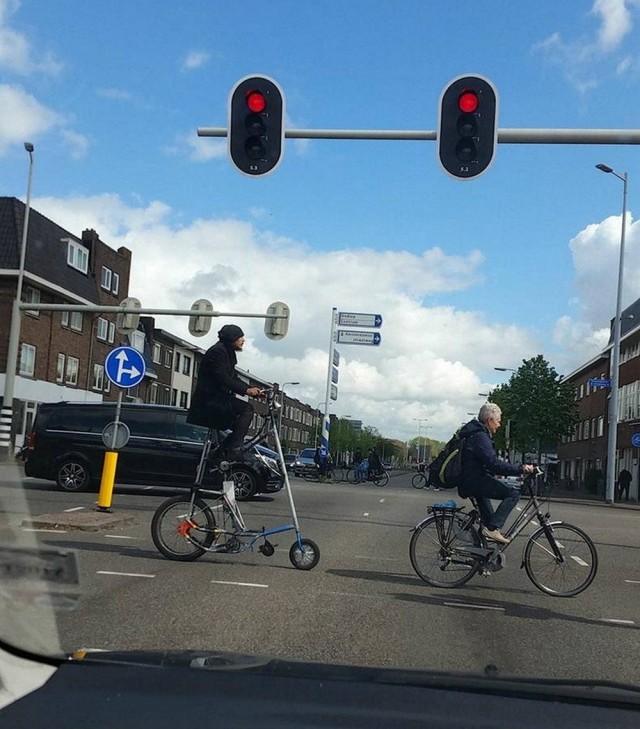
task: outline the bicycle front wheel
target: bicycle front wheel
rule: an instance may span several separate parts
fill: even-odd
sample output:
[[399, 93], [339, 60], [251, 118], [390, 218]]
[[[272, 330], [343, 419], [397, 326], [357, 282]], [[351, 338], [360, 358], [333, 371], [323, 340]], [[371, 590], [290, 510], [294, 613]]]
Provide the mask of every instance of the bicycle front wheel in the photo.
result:
[[547, 594], [562, 597], [571, 597], [577, 595], [588, 587], [595, 577], [598, 565], [597, 551], [591, 538], [579, 528], [567, 523], [542, 525], [533, 533], [526, 544], [523, 559], [526, 572], [529, 578], [538, 589]]
[[426, 485], [426, 479], [423, 474], [418, 472], [418, 473], [414, 474], [411, 481], [412, 486], [417, 489], [423, 489]]
[[429, 517], [416, 527], [410, 541], [409, 552], [411, 563], [418, 576], [427, 583], [435, 587], [452, 588], [458, 587], [469, 581], [477, 572], [481, 563], [479, 558], [473, 555], [464, 553], [464, 546], [481, 546], [479, 535], [474, 526], [463, 529], [463, 518], [453, 513]]
[[167, 558], [179, 561], [192, 561], [203, 555], [214, 541], [216, 524], [214, 516], [210, 508], [204, 500], [196, 498], [192, 506], [189, 496], [179, 495], [167, 500], [160, 505], [153, 516], [151, 524], [151, 535], [156, 548]]
[[383, 487], [387, 485], [389, 481], [389, 476], [387, 472], [383, 470], [383, 472], [372, 477], [372, 481], [376, 486]]
[[353, 468], [351, 468], [347, 470], [346, 474], [346, 478], [345, 480], [350, 483], [355, 484], [356, 482], [357, 471]]

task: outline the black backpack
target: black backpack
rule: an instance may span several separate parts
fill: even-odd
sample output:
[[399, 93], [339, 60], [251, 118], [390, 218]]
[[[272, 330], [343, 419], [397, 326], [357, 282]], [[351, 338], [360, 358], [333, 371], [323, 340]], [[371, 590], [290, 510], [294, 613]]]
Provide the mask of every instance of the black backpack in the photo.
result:
[[454, 435], [447, 443], [429, 467], [431, 477], [430, 481], [439, 488], [446, 489], [460, 487], [462, 478], [462, 454], [466, 439], [460, 436], [460, 429]]

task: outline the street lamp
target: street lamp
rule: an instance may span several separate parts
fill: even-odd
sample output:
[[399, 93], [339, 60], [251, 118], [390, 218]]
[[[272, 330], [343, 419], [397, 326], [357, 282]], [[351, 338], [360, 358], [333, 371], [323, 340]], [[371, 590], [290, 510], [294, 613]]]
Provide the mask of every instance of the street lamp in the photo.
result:
[[19, 306], [21, 302], [30, 209], [34, 145], [25, 141], [24, 148], [30, 156], [27, 191], [20, 253], [16, 294], [12, 307], [3, 398], [0, 414], [0, 461], [6, 461], [11, 458], [13, 407], [15, 377], [17, 365], [21, 323], [21, 313]]
[[285, 394], [284, 389], [286, 385], [299, 385], [301, 382], [293, 381], [282, 383], [280, 388], [281, 392], [280, 412], [279, 416], [278, 429], [278, 436], [281, 440], [282, 426], [282, 422], [285, 402], [284, 401]]
[[623, 182], [623, 194], [621, 232], [616, 304], [616, 311], [614, 323], [614, 337], [611, 361], [611, 393], [609, 411], [609, 428], [608, 433], [607, 456], [606, 498], [607, 503], [614, 503], [616, 468], [615, 458], [617, 446], [619, 366], [620, 353], [622, 293], [627, 199], [628, 176], [626, 172], [621, 175], [605, 164], [597, 164], [596, 168], [608, 174], [612, 174]]

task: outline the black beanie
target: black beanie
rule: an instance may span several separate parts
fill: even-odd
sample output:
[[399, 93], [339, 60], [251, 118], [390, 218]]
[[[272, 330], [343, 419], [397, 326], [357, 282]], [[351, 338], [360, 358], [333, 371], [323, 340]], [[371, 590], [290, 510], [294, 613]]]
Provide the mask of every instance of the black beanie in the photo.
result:
[[236, 341], [240, 337], [244, 336], [244, 333], [240, 327], [236, 325], [230, 324], [229, 325], [225, 325], [219, 330], [218, 335], [219, 339], [223, 341], [232, 342]]

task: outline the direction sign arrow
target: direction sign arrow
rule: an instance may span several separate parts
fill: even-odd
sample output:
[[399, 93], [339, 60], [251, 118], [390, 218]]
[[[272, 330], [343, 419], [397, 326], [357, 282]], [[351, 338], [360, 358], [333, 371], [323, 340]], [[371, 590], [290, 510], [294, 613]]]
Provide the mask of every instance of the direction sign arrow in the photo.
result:
[[337, 330], [337, 342], [344, 344], [351, 344], [371, 346], [379, 346], [381, 342], [381, 335], [377, 332], [354, 331], [344, 330]]
[[380, 328], [382, 324], [382, 315], [380, 314], [359, 313], [345, 312], [339, 312], [338, 319], [338, 326], [351, 326], [375, 328]]
[[128, 388], [135, 387], [143, 378], [146, 372], [146, 365], [143, 357], [135, 348], [123, 346], [113, 349], [107, 356], [105, 360], [105, 372], [110, 381], [119, 387]]

